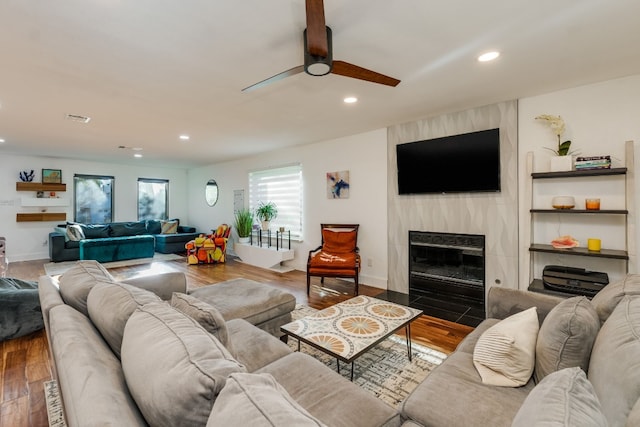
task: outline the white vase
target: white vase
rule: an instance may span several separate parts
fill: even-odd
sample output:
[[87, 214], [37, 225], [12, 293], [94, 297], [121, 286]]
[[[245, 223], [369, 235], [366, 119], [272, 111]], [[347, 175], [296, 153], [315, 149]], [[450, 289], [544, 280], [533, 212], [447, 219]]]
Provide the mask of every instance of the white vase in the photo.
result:
[[250, 237], [246, 236], [248, 237], [239, 237], [238, 239], [238, 243], [242, 243], [244, 244], [249, 243], [250, 239]]
[[564, 156], [555, 156], [550, 158], [550, 166], [549, 168], [550, 172], [570, 171], [573, 170], [573, 157], [569, 155]]

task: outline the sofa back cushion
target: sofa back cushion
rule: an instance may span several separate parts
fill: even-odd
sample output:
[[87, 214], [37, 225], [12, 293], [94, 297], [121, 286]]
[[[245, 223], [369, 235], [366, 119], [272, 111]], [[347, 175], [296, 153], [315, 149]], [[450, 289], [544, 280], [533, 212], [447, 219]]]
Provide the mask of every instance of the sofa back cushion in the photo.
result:
[[125, 327], [121, 351], [121, 360], [126, 382], [133, 397], [148, 423], [153, 426], [183, 426], [206, 425], [210, 413], [215, 399], [224, 386], [228, 376], [233, 373], [246, 371], [245, 367], [234, 359], [228, 351], [215, 336], [211, 335], [194, 320], [175, 309], [165, 302], [147, 304], [137, 309], [130, 317]]
[[552, 309], [544, 320], [539, 332], [536, 347], [536, 358], [534, 374], [537, 383], [551, 373], [567, 367], [580, 367], [584, 372], [588, 370], [590, 356], [595, 339], [600, 329], [600, 321], [594, 307], [585, 296], [576, 296], [563, 301]]
[[120, 237], [140, 235], [144, 235], [149, 234], [147, 230], [145, 221], [139, 221], [135, 222], [110, 223], [110, 237]]
[[122, 283], [99, 283], [90, 290], [87, 300], [87, 305], [90, 318], [116, 356], [120, 357], [122, 340], [126, 322], [137, 307], [148, 303], [162, 301], [159, 297], [152, 292]]
[[633, 409], [633, 418], [638, 420], [640, 408], [638, 402], [640, 395], [640, 296], [626, 296], [618, 304], [602, 326], [594, 344], [589, 367], [588, 376], [600, 401], [604, 413], [611, 426], [624, 426]]
[[157, 234], [161, 234], [161, 224], [160, 220], [147, 220], [146, 222], [146, 226], [148, 234], [152, 234], [153, 235]]
[[101, 264], [93, 260], [79, 261], [72, 267], [60, 276], [59, 280], [60, 292], [65, 303], [71, 306], [88, 317], [87, 302], [87, 298], [90, 291], [97, 283], [105, 282], [108, 283], [116, 281]]
[[225, 386], [217, 398], [210, 415], [207, 427], [224, 426], [279, 427], [287, 427], [291, 426], [302, 427], [322, 427], [323, 423], [311, 415], [291, 397], [270, 373], [253, 374], [247, 373], [236, 373], [230, 375]]
[[625, 295], [640, 295], [640, 274], [628, 274], [622, 279], [609, 284], [596, 294], [591, 301], [597, 312], [601, 322], [604, 323]]
[[206, 330], [213, 335], [233, 354], [225, 320], [221, 314], [215, 307], [188, 294], [175, 292], [172, 296], [170, 305], [190, 317], [200, 324]]
[[107, 224], [81, 224], [82, 229], [85, 237], [87, 239], [102, 238], [106, 238], [110, 237], [110, 226]]
[[577, 367], [558, 370], [545, 377], [529, 394], [518, 411], [512, 423], [512, 427], [553, 426], [607, 427], [608, 423], [602, 412], [600, 404], [591, 384], [587, 379], [585, 373]]

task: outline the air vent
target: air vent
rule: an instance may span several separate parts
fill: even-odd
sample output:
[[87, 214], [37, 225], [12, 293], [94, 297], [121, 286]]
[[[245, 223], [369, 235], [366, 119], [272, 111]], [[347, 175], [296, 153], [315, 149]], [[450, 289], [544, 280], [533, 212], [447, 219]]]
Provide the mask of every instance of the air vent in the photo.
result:
[[79, 115], [71, 114], [67, 114], [66, 117], [67, 120], [69, 120], [84, 123], [88, 123], [91, 119], [90, 117]]

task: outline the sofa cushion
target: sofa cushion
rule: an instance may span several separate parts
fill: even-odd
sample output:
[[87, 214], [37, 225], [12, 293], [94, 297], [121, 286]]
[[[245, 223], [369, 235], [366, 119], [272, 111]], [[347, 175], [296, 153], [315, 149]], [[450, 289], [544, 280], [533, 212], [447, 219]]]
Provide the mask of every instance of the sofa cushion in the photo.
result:
[[179, 224], [177, 220], [161, 220], [161, 234], [173, 234], [177, 233]]
[[215, 399], [224, 386], [227, 377], [232, 373], [246, 371], [244, 367], [234, 359], [225, 347], [213, 336], [192, 319], [164, 302], [149, 303], [138, 308], [130, 317], [125, 327], [121, 351], [122, 366], [128, 387], [140, 410], [149, 424], [159, 426], [183, 426], [206, 425], [210, 413]]
[[66, 228], [65, 233], [66, 239], [70, 240], [71, 241], [79, 241], [85, 238], [85, 237], [84, 233], [80, 224], [69, 224]]
[[520, 313], [515, 314], [504, 319], [485, 331], [478, 340], [473, 353], [473, 362], [482, 379], [483, 383], [491, 385], [513, 387], [518, 387], [527, 383], [532, 375], [535, 363], [535, 348], [539, 326], [536, 308], [532, 307]]
[[137, 307], [152, 302], [162, 301], [159, 297], [152, 292], [122, 283], [99, 283], [90, 290], [87, 300], [87, 305], [90, 318], [116, 356], [120, 357], [122, 340], [126, 322]]
[[607, 427], [608, 423], [602, 412], [599, 401], [591, 384], [587, 379], [584, 371], [578, 367], [561, 369], [545, 377], [531, 392], [516, 415], [511, 427], [556, 426]]
[[640, 274], [628, 274], [622, 279], [609, 284], [596, 294], [591, 301], [597, 312], [601, 322], [604, 323], [625, 295], [640, 295]]
[[227, 379], [226, 384], [216, 400], [207, 423], [207, 427], [222, 426], [248, 426], [255, 427], [324, 426], [324, 424], [310, 414], [293, 399], [271, 374], [234, 373]]
[[546, 375], [564, 368], [573, 367], [579, 367], [586, 372], [588, 369], [590, 356], [595, 339], [600, 329], [600, 321], [594, 308], [585, 296], [576, 296], [563, 301], [551, 310], [544, 321], [539, 331], [536, 346], [536, 357], [534, 374], [536, 382], [540, 382]]
[[182, 293], [173, 293], [171, 300], [170, 305], [196, 321], [206, 330], [213, 335], [229, 350], [233, 353], [229, 339], [225, 320], [216, 308], [192, 296]]
[[107, 224], [81, 224], [82, 229], [86, 239], [105, 238], [110, 237], [110, 226]]
[[228, 348], [235, 359], [246, 367], [248, 372], [253, 372], [293, 352], [290, 347], [279, 339], [262, 329], [256, 327], [243, 319], [231, 319], [226, 323], [229, 335], [229, 343], [238, 343]]
[[600, 401], [603, 412], [611, 425], [624, 425], [632, 409], [639, 410], [638, 400], [640, 396], [640, 296], [626, 296], [620, 302], [602, 326], [593, 346], [589, 367], [588, 376]]
[[110, 283], [115, 281], [114, 279], [102, 265], [96, 261], [92, 260], [79, 261], [72, 267], [61, 275], [59, 279], [60, 292], [65, 303], [68, 304], [88, 317], [87, 302], [87, 297], [90, 291], [97, 283], [102, 282]]
[[147, 220], [146, 223], [146, 227], [148, 234], [152, 234], [153, 235], [157, 234], [161, 234], [161, 224], [160, 220]]
[[122, 237], [129, 236], [142, 235], [149, 234], [147, 230], [145, 221], [139, 221], [135, 222], [130, 222], [114, 223], [110, 224], [110, 237]]

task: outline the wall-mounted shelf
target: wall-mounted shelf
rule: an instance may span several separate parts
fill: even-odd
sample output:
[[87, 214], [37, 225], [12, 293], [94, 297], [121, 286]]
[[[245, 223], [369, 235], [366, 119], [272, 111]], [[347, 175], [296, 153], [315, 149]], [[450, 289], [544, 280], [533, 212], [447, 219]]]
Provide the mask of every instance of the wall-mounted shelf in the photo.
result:
[[621, 168], [600, 169], [582, 170], [577, 170], [554, 172], [537, 172], [531, 173], [532, 179], [559, 178], [578, 177], [594, 176], [617, 175], [623, 175], [627, 173], [627, 167]]
[[21, 197], [21, 206], [26, 207], [46, 207], [65, 206], [69, 206], [69, 200], [64, 198], [41, 198], [25, 197]]
[[573, 255], [606, 258], [628, 260], [629, 258], [627, 251], [621, 250], [602, 249], [601, 251], [597, 252], [590, 251], [586, 248], [580, 247], [561, 249], [554, 248], [552, 245], [542, 244], [532, 244], [529, 249], [532, 252], [542, 252], [569, 255]]
[[16, 222], [32, 222], [55, 221], [66, 221], [66, 213], [49, 213], [46, 212], [42, 213], [17, 213]]
[[66, 184], [54, 184], [34, 182], [16, 182], [16, 191], [49, 191], [47, 192], [56, 191], [66, 191]]

